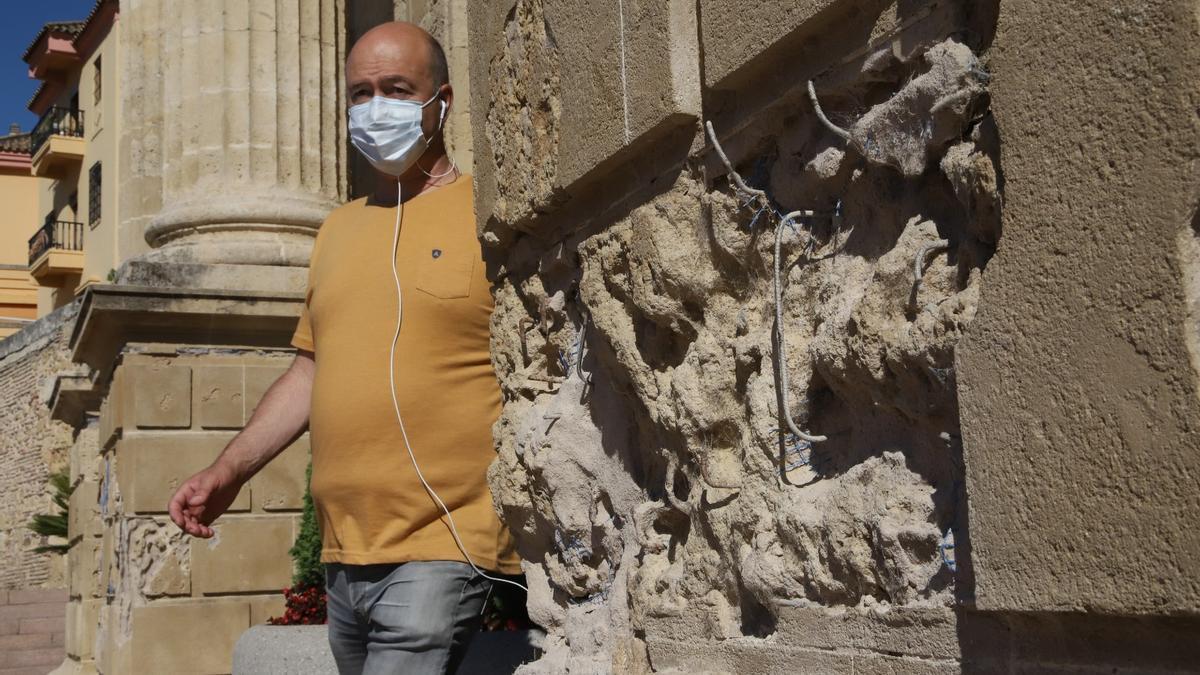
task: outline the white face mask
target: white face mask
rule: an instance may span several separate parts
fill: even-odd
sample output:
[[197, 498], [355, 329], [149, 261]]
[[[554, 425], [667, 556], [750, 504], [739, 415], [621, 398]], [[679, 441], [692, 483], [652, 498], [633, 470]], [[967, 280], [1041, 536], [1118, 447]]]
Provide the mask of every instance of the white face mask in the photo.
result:
[[[426, 151], [428, 144], [421, 126], [423, 109], [439, 97], [439, 92], [423, 104], [412, 100], [401, 100], [378, 96], [369, 101], [351, 107], [349, 111], [349, 132], [353, 145], [375, 168], [386, 174], [399, 177], [407, 171]], [[446, 102], [442, 100], [437, 131], [442, 128], [446, 111]]]

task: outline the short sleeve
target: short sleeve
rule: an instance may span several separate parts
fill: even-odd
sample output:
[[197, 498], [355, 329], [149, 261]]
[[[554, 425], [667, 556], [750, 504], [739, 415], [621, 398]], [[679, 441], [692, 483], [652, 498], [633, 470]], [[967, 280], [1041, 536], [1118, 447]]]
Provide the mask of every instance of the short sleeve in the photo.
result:
[[314, 289], [314, 280], [319, 250], [320, 238], [319, 233], [314, 242], [310, 259], [306, 292], [299, 319], [290, 344], [300, 350], [315, 352], [315, 339], [313, 331], [311, 313], [311, 306]]

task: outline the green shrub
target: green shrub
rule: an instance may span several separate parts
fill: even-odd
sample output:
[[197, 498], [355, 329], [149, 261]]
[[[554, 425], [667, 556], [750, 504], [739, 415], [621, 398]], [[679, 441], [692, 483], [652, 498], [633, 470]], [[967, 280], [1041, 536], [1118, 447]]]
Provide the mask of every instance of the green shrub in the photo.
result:
[[324, 567], [320, 561], [321, 549], [321, 539], [314, 506], [309, 487], [311, 480], [312, 467], [310, 462], [306, 472], [306, 487], [303, 499], [303, 510], [300, 528], [293, 546], [289, 552], [294, 562], [293, 586], [324, 586]]
[[270, 618], [267, 623], [278, 625], [324, 624], [326, 620], [326, 595], [324, 585], [324, 567], [320, 561], [321, 549], [320, 533], [310, 489], [312, 467], [310, 462], [306, 471], [306, 487], [303, 499], [303, 508], [300, 528], [293, 546], [289, 551], [294, 563], [293, 585], [283, 590], [285, 598], [285, 611], [283, 616]]
[[[74, 488], [71, 484], [68, 469], [64, 469], [51, 474], [48, 481], [54, 489], [53, 501], [60, 511], [54, 514], [40, 514], [34, 515], [31, 521], [27, 524], [27, 528], [36, 534], [45, 537], [57, 537], [68, 540], [69, 500]], [[37, 553], [51, 553], [63, 555], [69, 551], [71, 543], [61, 544], [48, 544], [36, 547], [32, 550]]]

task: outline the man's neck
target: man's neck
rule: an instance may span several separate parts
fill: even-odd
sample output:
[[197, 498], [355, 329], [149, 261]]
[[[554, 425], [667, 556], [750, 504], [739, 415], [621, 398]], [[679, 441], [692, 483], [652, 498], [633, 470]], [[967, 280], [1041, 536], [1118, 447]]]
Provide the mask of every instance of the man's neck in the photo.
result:
[[422, 194], [453, 182], [458, 176], [457, 168], [446, 154], [444, 146], [440, 144], [429, 148], [423, 157], [399, 178], [380, 173], [378, 174], [372, 201], [380, 205], [397, 205], [400, 196], [406, 202]]

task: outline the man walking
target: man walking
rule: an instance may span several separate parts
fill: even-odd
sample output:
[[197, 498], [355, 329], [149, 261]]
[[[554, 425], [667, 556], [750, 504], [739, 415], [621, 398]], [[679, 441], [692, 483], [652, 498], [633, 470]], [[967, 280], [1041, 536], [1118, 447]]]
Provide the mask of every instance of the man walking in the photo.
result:
[[374, 27], [355, 44], [345, 64], [351, 140], [380, 174], [374, 194], [335, 210], [320, 229], [312, 253], [306, 302], [291, 344], [299, 350], [290, 368], [269, 388], [249, 422], [212, 465], [184, 482], [168, 505], [173, 522], [193, 536], [212, 537], [211, 523], [229, 507], [243, 485], [308, 426], [313, 444], [312, 492], [322, 535], [322, 562], [326, 563], [330, 644], [341, 673], [453, 673], [477, 625], [491, 582], [480, 570], [509, 574], [520, 571], [510, 536], [495, 514], [485, 474], [494, 454], [490, 428], [500, 412], [500, 392], [489, 358], [489, 323], [493, 302], [475, 234], [471, 183], [447, 157], [442, 132], [453, 100], [445, 54], [436, 39], [412, 24], [396, 22]]

